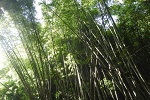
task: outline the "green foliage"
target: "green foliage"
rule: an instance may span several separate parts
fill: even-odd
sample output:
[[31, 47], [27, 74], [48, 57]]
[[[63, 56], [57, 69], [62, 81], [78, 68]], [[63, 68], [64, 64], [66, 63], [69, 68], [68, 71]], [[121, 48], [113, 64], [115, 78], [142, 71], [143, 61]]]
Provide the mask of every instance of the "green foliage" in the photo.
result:
[[[111, 99], [115, 100], [125, 98], [126, 100], [131, 99], [149, 99], [149, 89], [147, 86], [136, 66], [130, 54], [126, 48], [122, 40], [129, 46], [136, 47], [140, 45], [140, 42], [135, 40], [140, 36], [146, 37], [145, 33], [147, 28], [142, 25], [150, 18], [145, 15], [141, 20], [137, 18], [144, 15], [141, 15], [149, 10], [141, 11], [143, 6], [139, 6], [138, 2], [134, 2], [130, 6], [131, 1], [126, 1], [124, 6], [116, 5], [109, 6], [109, 0], [83, 0], [79, 1], [73, 0], [52, 0], [50, 4], [43, 2], [41, 3], [43, 14], [44, 24], [36, 22], [33, 4], [31, 0], [25, 1], [11, 0], [12, 4], [7, 8], [5, 4], [7, 4], [8, 0], [3, 0], [3, 8], [9, 13], [15, 24], [24, 47], [26, 56], [25, 57], [18, 55], [22, 52], [17, 49], [12, 48], [9, 51], [8, 47], [12, 47], [4, 40], [2, 41], [4, 49], [13, 67], [17, 73], [22, 83], [22, 85], [13, 81], [6, 83], [6, 85], [12, 92], [4, 90], [3, 94], [12, 100], [12, 98], [21, 99], [17, 96], [33, 100], [97, 100], [106, 100]], [[109, 12], [110, 8], [114, 9], [111, 12], [119, 17], [119, 22], [116, 26]], [[24, 89], [27, 91], [28, 95], [22, 93]], [[144, 17], [148, 18], [147, 19], [143, 21]], [[143, 32], [141, 36], [139, 31]], [[139, 14], [135, 13], [140, 10]], [[137, 22], [133, 22], [134, 19]], [[128, 38], [132, 36], [132, 39]]]
[[21, 83], [13, 80], [9, 80], [9, 81], [4, 83], [3, 86], [4, 87], [0, 89], [0, 96], [2, 100], [5, 100], [3, 99], [8, 100], [29, 100], [29, 98], [28, 94], [27, 94], [25, 89]]
[[99, 82], [101, 86], [102, 90], [103, 88], [107, 88], [109, 90], [114, 90], [114, 88], [113, 84], [109, 79], [108, 81], [105, 77], [103, 80], [99, 80]]
[[112, 6], [112, 14], [117, 15], [119, 20], [117, 25], [119, 29], [120, 33], [119, 35], [121, 35], [122, 39], [127, 47], [129, 51], [134, 59], [135, 62], [138, 67], [138, 68], [148, 82], [149, 82], [149, 77], [148, 79], [150, 69], [149, 68], [150, 62], [149, 64], [150, 52], [149, 54], [150, 50], [149, 46], [150, 44], [150, 28], [149, 30], [150, 24], [149, 25], [150, 17], [150, 11], [149, 7], [150, 3], [146, 1], [142, 0], [138, 0], [134, 1], [130, 0], [132, 1], [126, 1], [122, 4], [117, 4]]

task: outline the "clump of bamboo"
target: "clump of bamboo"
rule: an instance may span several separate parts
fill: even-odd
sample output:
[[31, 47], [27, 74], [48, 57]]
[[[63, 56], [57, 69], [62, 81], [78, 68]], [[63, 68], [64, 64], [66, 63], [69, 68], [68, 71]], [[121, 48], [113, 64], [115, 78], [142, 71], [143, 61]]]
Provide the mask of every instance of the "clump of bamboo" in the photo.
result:
[[[122, 37], [119, 36], [119, 30], [116, 26], [114, 22], [108, 9], [107, 3], [103, 0], [93, 0], [96, 5], [96, 13], [100, 19], [100, 23], [96, 21], [94, 15], [93, 17], [92, 11], [85, 7], [83, 3], [80, 3], [74, 0], [64, 1], [55, 1], [53, 5], [42, 2], [44, 21], [45, 19], [45, 27], [43, 28], [36, 22], [32, 5], [32, 3], [27, 0], [28, 2], [25, 1], [21, 4], [16, 1], [12, 5], [12, 9], [15, 9], [15, 4], [17, 4], [17, 8], [20, 8], [15, 13], [19, 13], [20, 15], [16, 16], [12, 13], [11, 15], [19, 32], [21, 41], [27, 55], [26, 57], [26, 61], [23, 60], [16, 48], [15, 49], [11, 47], [10, 43], [3, 39], [3, 47], [7, 55], [15, 70], [18, 74], [21, 80], [29, 95], [31, 100], [37, 99], [44, 100], [63, 100], [61, 99], [68, 100], [107, 100], [109, 99], [114, 100], [123, 99], [127, 100], [129, 99], [134, 100], [141, 99], [148, 100], [149, 98], [150, 92], [147, 86], [132, 59], [125, 46], [121, 40]], [[21, 15], [25, 8], [26, 16]], [[71, 11], [66, 14], [70, 14], [69, 16], [65, 14], [66, 11]], [[20, 6], [24, 4], [24, 7]], [[69, 8], [64, 8], [67, 6]]]

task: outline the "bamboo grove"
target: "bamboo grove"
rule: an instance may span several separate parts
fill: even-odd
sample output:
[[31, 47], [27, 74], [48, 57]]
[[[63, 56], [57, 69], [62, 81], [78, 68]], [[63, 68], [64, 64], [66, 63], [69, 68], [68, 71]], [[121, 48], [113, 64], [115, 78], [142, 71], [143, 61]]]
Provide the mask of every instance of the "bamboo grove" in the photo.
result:
[[18, 48], [15, 40], [11, 41], [11, 38], [8, 38], [1, 35], [2, 46], [8, 58], [19, 77], [28, 94], [30, 100], [150, 100], [150, 91], [147, 85], [135, 64], [131, 56], [122, 40], [122, 38], [119, 34], [120, 31], [117, 27], [110, 13], [109, 4], [110, 6], [110, 1], [102, 0], [52, 0], [50, 3], [42, 2], [41, 3], [44, 25], [40, 24], [35, 17], [34, 1], [30, 0], [2, 0], [0, 5], [4, 10], [6, 14], [7, 11], [10, 17], [11, 17], [12, 21], [17, 29], [19, 36], [19, 38], [22, 44], [22, 49], [24, 46], [24, 53], [25, 57], [21, 56], [22, 51]]

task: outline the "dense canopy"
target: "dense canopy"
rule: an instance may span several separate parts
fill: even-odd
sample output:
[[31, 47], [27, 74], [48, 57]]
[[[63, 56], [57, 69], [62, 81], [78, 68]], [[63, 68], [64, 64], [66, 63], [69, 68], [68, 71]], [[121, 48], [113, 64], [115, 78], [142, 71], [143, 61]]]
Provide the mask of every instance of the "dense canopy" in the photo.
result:
[[[121, 0], [50, 0], [48, 3], [48, 0], [39, 2], [39, 5], [35, 5], [36, 0], [0, 0], [0, 18], [1, 22], [0, 29], [0, 35], [1, 45], [6, 55], [9, 62], [10, 62], [8, 66], [0, 71], [0, 79], [5, 78], [6, 82], [0, 82], [3, 88], [0, 88], [0, 98], [3, 100], [149, 100], [150, 98], [150, 53], [150, 2], [147, 0], [127, 0], [123, 2], [118, 2]], [[15, 79], [11, 77], [5, 77], [10, 69], [14, 69], [15, 75], [17, 74], [19, 78]], [[41, 7], [42, 14], [39, 18], [35, 15], [40, 12], [36, 10], [37, 6]]]

